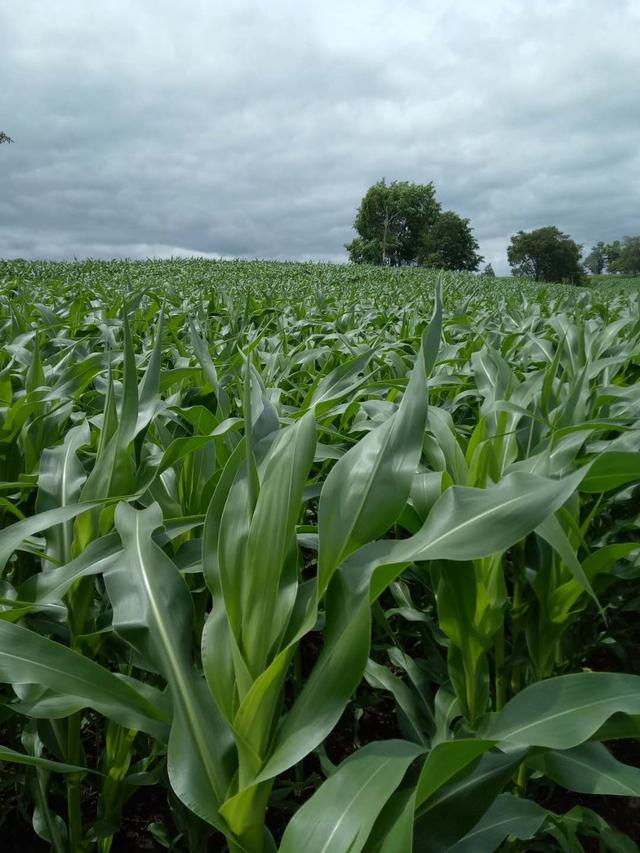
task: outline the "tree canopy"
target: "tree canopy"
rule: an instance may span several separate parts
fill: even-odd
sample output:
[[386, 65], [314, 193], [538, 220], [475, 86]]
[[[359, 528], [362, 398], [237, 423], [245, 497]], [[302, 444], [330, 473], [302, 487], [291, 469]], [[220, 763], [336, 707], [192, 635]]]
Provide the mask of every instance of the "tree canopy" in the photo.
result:
[[618, 241], [618, 248], [615, 259], [609, 265], [609, 270], [613, 272], [617, 272], [632, 276], [636, 276], [640, 275], [640, 236], [625, 236], [621, 244]]
[[582, 277], [581, 256], [582, 247], [554, 226], [548, 226], [527, 232], [520, 231], [512, 237], [507, 252], [509, 264], [512, 268], [512, 274], [532, 278], [537, 281], [579, 283]]
[[2, 131], [0, 131], [0, 144], [5, 143], [11, 143], [14, 141], [7, 134]]
[[593, 246], [585, 261], [585, 267], [592, 273], [598, 275], [602, 274], [604, 271], [608, 261], [608, 256], [607, 251], [608, 247], [602, 240]]
[[469, 219], [460, 217], [454, 211], [445, 211], [436, 220], [432, 227], [427, 231], [422, 248], [418, 255], [418, 262], [423, 265], [445, 269], [476, 271], [484, 258], [478, 254], [479, 245], [472, 233]]
[[440, 214], [440, 206], [435, 197], [435, 189], [432, 183], [424, 185], [395, 181], [388, 185], [384, 178], [369, 188], [362, 200], [353, 225], [359, 236], [346, 246], [353, 262], [399, 266], [416, 260], [419, 246], [426, 232]]
[[468, 219], [463, 219], [452, 211], [442, 212], [440, 203], [436, 200], [434, 183], [422, 184], [394, 181], [387, 184], [384, 178], [369, 188], [358, 209], [353, 227], [359, 234], [347, 247], [351, 262], [398, 266], [406, 264], [418, 264], [453, 269], [476, 270], [482, 259], [477, 253], [478, 244], [472, 234]]
[[606, 262], [607, 272], [616, 272], [616, 264], [620, 257], [622, 249], [622, 246], [620, 240], [614, 240], [613, 242], [606, 245]]
[[636, 236], [625, 236], [623, 240], [615, 240], [610, 243], [599, 241], [591, 250], [585, 261], [585, 266], [592, 274], [599, 275], [603, 273], [613, 274], [617, 273], [634, 276], [640, 275], [640, 235]]

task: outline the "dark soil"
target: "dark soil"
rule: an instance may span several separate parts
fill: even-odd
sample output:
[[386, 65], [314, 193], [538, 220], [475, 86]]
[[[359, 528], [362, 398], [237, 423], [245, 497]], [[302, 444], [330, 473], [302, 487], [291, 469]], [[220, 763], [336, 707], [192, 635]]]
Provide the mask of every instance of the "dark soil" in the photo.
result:
[[0, 828], [3, 838], [2, 849], [3, 853], [47, 853], [50, 849], [49, 845], [37, 837], [33, 831], [31, 825], [21, 819], [18, 815], [12, 814]]
[[162, 823], [173, 837], [178, 833], [173, 824], [164, 789], [158, 786], [146, 786], [137, 790], [126, 804], [123, 812], [121, 829], [114, 837], [112, 849], [113, 853], [135, 853], [135, 851], [153, 851], [158, 853], [166, 849], [156, 840], [148, 828], [151, 823]]
[[328, 757], [334, 764], [338, 764], [355, 751], [373, 741], [403, 737], [398, 727], [394, 701], [390, 694], [374, 693], [371, 697], [372, 702], [364, 702], [359, 707], [362, 716], [356, 716], [356, 708], [352, 705], [348, 706], [334, 729], [327, 738], [324, 744]]

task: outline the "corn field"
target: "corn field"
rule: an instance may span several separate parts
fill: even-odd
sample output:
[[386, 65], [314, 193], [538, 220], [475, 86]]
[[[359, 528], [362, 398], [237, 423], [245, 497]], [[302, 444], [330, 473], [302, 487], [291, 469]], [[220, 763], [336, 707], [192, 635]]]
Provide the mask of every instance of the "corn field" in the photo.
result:
[[640, 818], [640, 626], [640, 291], [630, 283], [586, 289], [402, 269], [195, 260], [158, 262], [0, 263], [0, 823], [4, 839], [22, 838], [21, 850], [90, 851], [160, 850], [247, 853], [489, 853], [493, 851], [637, 851], [633, 814]]

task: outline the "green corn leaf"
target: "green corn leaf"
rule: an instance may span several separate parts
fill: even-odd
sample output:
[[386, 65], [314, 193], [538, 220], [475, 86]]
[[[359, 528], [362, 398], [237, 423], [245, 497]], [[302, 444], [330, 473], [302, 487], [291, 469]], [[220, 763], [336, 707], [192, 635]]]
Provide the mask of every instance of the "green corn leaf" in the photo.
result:
[[532, 839], [542, 829], [550, 816], [548, 812], [530, 800], [516, 797], [510, 794], [501, 794], [481, 819], [466, 836], [448, 849], [448, 853], [493, 853], [508, 836], [522, 840]]
[[342, 560], [362, 545], [382, 535], [399, 516], [407, 500], [420, 457], [427, 413], [426, 369], [435, 361], [435, 349], [441, 333], [441, 302], [438, 294], [434, 316], [423, 336], [421, 347], [406, 390], [398, 410], [384, 423], [369, 433], [338, 461], [325, 481], [321, 494], [319, 508], [319, 587], [321, 592], [325, 590], [333, 573]]
[[588, 472], [580, 485], [580, 490], [587, 493], [593, 493], [606, 492], [640, 480], [640, 452], [608, 451], [597, 457], [591, 464]]
[[324, 637], [324, 644], [313, 670], [288, 714], [284, 718], [276, 735], [270, 757], [255, 781], [262, 781], [271, 778], [299, 761], [326, 737], [341, 715], [350, 697], [361, 678], [368, 660], [370, 637], [370, 611], [365, 598], [353, 599], [341, 576], [335, 575], [327, 596], [327, 625]]
[[485, 753], [479, 760], [463, 770], [456, 778], [442, 787], [416, 810], [415, 835], [415, 847], [425, 853], [440, 853], [459, 841], [478, 821], [485, 814], [527, 754], [525, 747], [505, 752], [495, 750]]
[[196, 673], [191, 657], [191, 627], [193, 619], [193, 604], [187, 588], [177, 568], [153, 540], [153, 533], [162, 523], [162, 513], [156, 504], [138, 512], [122, 502], [116, 509], [115, 523], [124, 547], [123, 558], [105, 574], [105, 581], [112, 604], [114, 629], [133, 645], [167, 680], [172, 697], [174, 713], [169, 741], [168, 766], [170, 783], [182, 801], [198, 815], [223, 831], [227, 830], [218, 813], [218, 806], [224, 799], [229, 783], [231, 735], [210, 696], [203, 678]]
[[411, 736], [413, 740], [426, 746], [428, 742], [427, 732], [423, 732], [423, 725], [420, 713], [420, 706], [415, 694], [404, 682], [387, 667], [379, 664], [369, 658], [365, 672], [365, 678], [370, 685], [378, 689], [385, 689], [392, 693], [397, 705], [401, 709], [412, 729]]
[[555, 515], [549, 515], [536, 529], [536, 533], [553, 547], [569, 570], [574, 578], [582, 588], [596, 603], [603, 618], [605, 618], [603, 609], [580, 562], [576, 556], [567, 535]]
[[404, 853], [413, 849], [415, 798], [415, 790], [410, 786], [399, 788], [389, 799], [381, 811], [364, 848], [365, 853]]
[[[90, 431], [87, 422], [83, 423], [67, 431], [63, 445], [43, 451], [40, 464], [36, 509], [38, 513], [78, 503], [79, 496], [87, 475], [77, 456], [78, 449], [89, 443]], [[71, 547], [73, 539], [73, 524], [71, 520], [47, 530], [48, 548], [50, 556], [61, 562], [69, 561], [71, 557]]]
[[559, 508], [573, 492], [582, 472], [558, 480], [554, 480], [517, 472], [505, 476], [497, 485], [482, 489], [454, 486], [446, 490], [438, 500], [418, 533], [404, 540], [383, 540], [363, 547], [346, 562], [345, 569], [356, 585], [363, 587], [373, 575], [370, 598], [374, 600], [409, 562], [435, 560], [467, 561], [503, 552], [533, 530], [550, 514]]
[[197, 328], [194, 320], [190, 316], [189, 321], [189, 328], [193, 349], [211, 386], [216, 393], [218, 392], [219, 384], [217, 372], [206, 345]]
[[83, 703], [82, 707], [89, 707], [129, 728], [144, 731], [161, 740], [167, 738], [167, 722], [161, 711], [130, 685], [88, 658], [23, 627], [0, 620], [0, 681], [11, 684], [37, 684], [76, 698]]
[[155, 413], [158, 403], [162, 354], [165, 306], [161, 308], [157, 325], [155, 342], [147, 368], [138, 389], [138, 414], [135, 429], [136, 435], [149, 424]]
[[423, 767], [418, 781], [416, 793], [416, 806], [418, 807], [461, 771], [495, 745], [495, 741], [472, 738], [440, 742], [429, 753]]
[[551, 678], [531, 685], [510, 700], [501, 712], [483, 727], [480, 734], [485, 738], [556, 749], [570, 749], [587, 740], [616, 713], [640, 715], [640, 676], [600, 672], [585, 672]]
[[371, 359], [375, 350], [369, 349], [355, 358], [345, 361], [320, 380], [308, 399], [303, 405], [303, 409], [311, 407], [315, 409], [316, 414], [320, 416], [330, 410], [335, 403], [348, 395], [352, 395], [363, 385], [366, 380], [360, 376]]
[[26, 518], [0, 530], [0, 568], [5, 566], [12, 553], [29, 537], [40, 532], [73, 519], [85, 512], [103, 504], [105, 500], [94, 500], [49, 510]]
[[64, 763], [24, 753], [21, 753], [7, 747], [0, 746], [0, 762], [30, 766], [53, 772], [62, 773], [77, 773], [96, 772], [84, 767]]
[[117, 533], [113, 532], [90, 543], [80, 555], [63, 566], [57, 567], [55, 571], [41, 572], [30, 577], [19, 587], [19, 595], [26, 601], [40, 604], [61, 602], [75, 581], [82, 577], [104, 573], [111, 565], [113, 561], [123, 549]]
[[570, 790], [586, 794], [640, 797], [640, 769], [625, 764], [617, 760], [603, 744], [590, 742], [564, 751], [550, 751], [528, 757], [527, 765], [539, 771], [558, 784]]
[[285, 560], [295, 538], [295, 523], [299, 514], [303, 490], [313, 459], [315, 447], [315, 421], [309, 413], [294, 425], [281, 432], [269, 453], [261, 483], [259, 495], [248, 532], [245, 576], [242, 593], [243, 602], [242, 642], [250, 669], [260, 672], [264, 667], [271, 644], [276, 638], [272, 633], [279, 621], [285, 625], [288, 620], [287, 612], [276, 614], [277, 607], [287, 608], [286, 601], [278, 596]]
[[383, 741], [370, 744], [345, 760], [334, 773], [298, 811], [287, 827], [279, 849], [281, 853], [298, 853], [303, 850], [307, 853], [357, 853], [362, 850], [381, 809], [398, 786], [411, 763], [419, 756], [422, 750], [419, 746], [402, 741]]

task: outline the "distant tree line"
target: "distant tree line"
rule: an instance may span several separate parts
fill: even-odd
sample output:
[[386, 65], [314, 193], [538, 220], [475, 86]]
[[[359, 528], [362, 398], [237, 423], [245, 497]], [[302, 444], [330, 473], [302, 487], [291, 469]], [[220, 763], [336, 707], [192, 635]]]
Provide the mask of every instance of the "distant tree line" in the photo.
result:
[[529, 232], [520, 232], [512, 238], [508, 251], [508, 258], [513, 274], [527, 276], [539, 281], [562, 281], [574, 283], [580, 283], [584, 278], [585, 271], [595, 274], [623, 274], [633, 276], [640, 276], [640, 236], [628, 236], [609, 244], [602, 242], [597, 243], [582, 263], [582, 247], [554, 226], [548, 226]]
[[[345, 246], [353, 263], [391, 266], [414, 265], [454, 270], [477, 271], [483, 260], [469, 220], [452, 211], [444, 211], [437, 199], [433, 182], [423, 185], [404, 181], [388, 182], [383, 178], [368, 189], [357, 211], [353, 226], [358, 236]], [[564, 282], [578, 284], [584, 281], [586, 269], [593, 274], [622, 273], [634, 276], [640, 275], [640, 237], [626, 237], [609, 244], [600, 241], [582, 262], [582, 246], [554, 226], [546, 226], [528, 232], [520, 231], [512, 236], [506, 253], [513, 274], [544, 282]], [[487, 264], [482, 273], [483, 277], [496, 277], [491, 264]]]
[[611, 243], [598, 242], [591, 250], [584, 263], [586, 268], [593, 274], [624, 274], [632, 276], [640, 276], [640, 236], [626, 236], [621, 240], [616, 240]]

